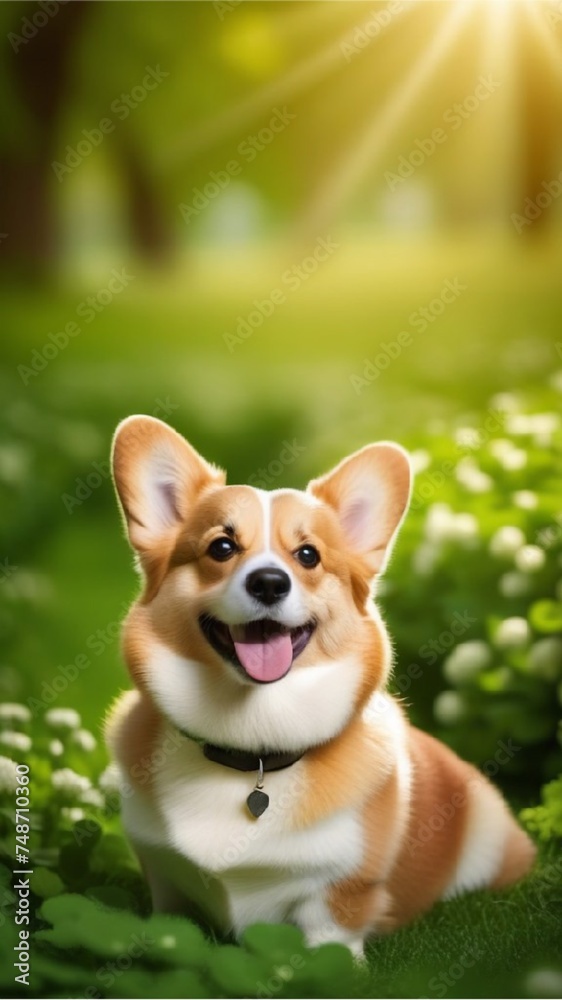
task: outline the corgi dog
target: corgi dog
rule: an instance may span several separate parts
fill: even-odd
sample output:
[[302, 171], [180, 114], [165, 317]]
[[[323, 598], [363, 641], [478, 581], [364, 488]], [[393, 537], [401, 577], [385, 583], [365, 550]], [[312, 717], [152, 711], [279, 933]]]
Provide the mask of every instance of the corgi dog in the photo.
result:
[[399, 702], [385, 691], [392, 662], [390, 642], [373, 599], [374, 585], [385, 566], [409, 501], [411, 473], [406, 451], [389, 442], [367, 445], [301, 491], [225, 484], [225, 476], [165, 423], [149, 416], [132, 416], [117, 426], [112, 453], [113, 474], [128, 536], [142, 572], [143, 588], [123, 624], [123, 651], [135, 688], [121, 695], [107, 719], [107, 741], [122, 778], [122, 821], [149, 883], [155, 910], [197, 916], [223, 933], [238, 935], [253, 922], [291, 922], [301, 928], [310, 947], [326, 941], [341, 942], [361, 957], [366, 937], [402, 926], [439, 901], [478, 887], [503, 888], [523, 876], [533, 863], [534, 847], [491, 782], [439, 741], [410, 725]]

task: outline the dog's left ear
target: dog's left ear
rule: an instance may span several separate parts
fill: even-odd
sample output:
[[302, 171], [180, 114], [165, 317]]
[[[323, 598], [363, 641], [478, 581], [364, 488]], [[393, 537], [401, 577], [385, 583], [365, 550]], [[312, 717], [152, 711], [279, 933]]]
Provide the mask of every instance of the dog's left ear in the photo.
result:
[[391, 550], [393, 540], [407, 508], [410, 494], [411, 474], [410, 462], [406, 452], [398, 445], [386, 442], [367, 446], [344, 460], [330, 472], [324, 476], [311, 482], [307, 488], [310, 492], [335, 510], [347, 543], [352, 551], [362, 558], [373, 575], [383, 570]]

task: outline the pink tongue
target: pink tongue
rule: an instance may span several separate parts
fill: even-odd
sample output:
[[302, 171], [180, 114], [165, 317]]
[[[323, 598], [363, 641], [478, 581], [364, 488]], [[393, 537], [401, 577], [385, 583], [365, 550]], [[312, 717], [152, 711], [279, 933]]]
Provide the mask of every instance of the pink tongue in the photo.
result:
[[278, 633], [253, 637], [251, 628], [242, 627], [231, 627], [231, 633], [238, 658], [248, 673], [253, 679], [263, 682], [270, 682], [280, 679], [289, 669], [292, 663], [293, 649], [290, 635]]

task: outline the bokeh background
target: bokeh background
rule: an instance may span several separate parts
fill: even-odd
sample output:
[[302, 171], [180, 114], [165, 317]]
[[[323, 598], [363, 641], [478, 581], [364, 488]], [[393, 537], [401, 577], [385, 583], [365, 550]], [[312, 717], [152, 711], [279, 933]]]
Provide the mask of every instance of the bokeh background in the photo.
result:
[[[117, 420], [135, 411], [155, 414], [179, 429], [205, 456], [227, 468], [231, 482], [300, 487], [354, 449], [379, 438], [396, 439], [411, 450], [417, 474], [413, 505], [379, 596], [396, 646], [395, 684], [417, 722], [439, 735], [502, 783], [516, 809], [537, 805], [546, 782], [548, 802], [528, 817], [547, 842], [562, 835], [561, 747], [558, 738], [562, 669], [562, 531], [560, 402], [562, 391], [562, 7], [537, 0], [447, 0], [443, 2], [68, 2], [1, 4], [0, 254], [2, 261], [0, 586], [2, 641], [0, 690], [5, 701], [27, 704], [35, 727], [47, 708], [72, 706], [98, 738], [105, 708], [128, 680], [119, 656], [118, 623], [138, 586], [115, 506], [106, 460]], [[516, 750], [497, 760], [500, 743]]]

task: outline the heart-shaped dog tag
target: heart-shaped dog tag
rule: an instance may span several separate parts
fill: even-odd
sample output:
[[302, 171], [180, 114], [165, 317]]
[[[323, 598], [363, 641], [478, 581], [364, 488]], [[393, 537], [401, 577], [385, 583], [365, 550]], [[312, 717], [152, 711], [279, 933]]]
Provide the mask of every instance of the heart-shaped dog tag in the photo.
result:
[[269, 806], [269, 796], [261, 790], [256, 788], [249, 795], [247, 799], [247, 805], [250, 812], [255, 818], [259, 818]]

